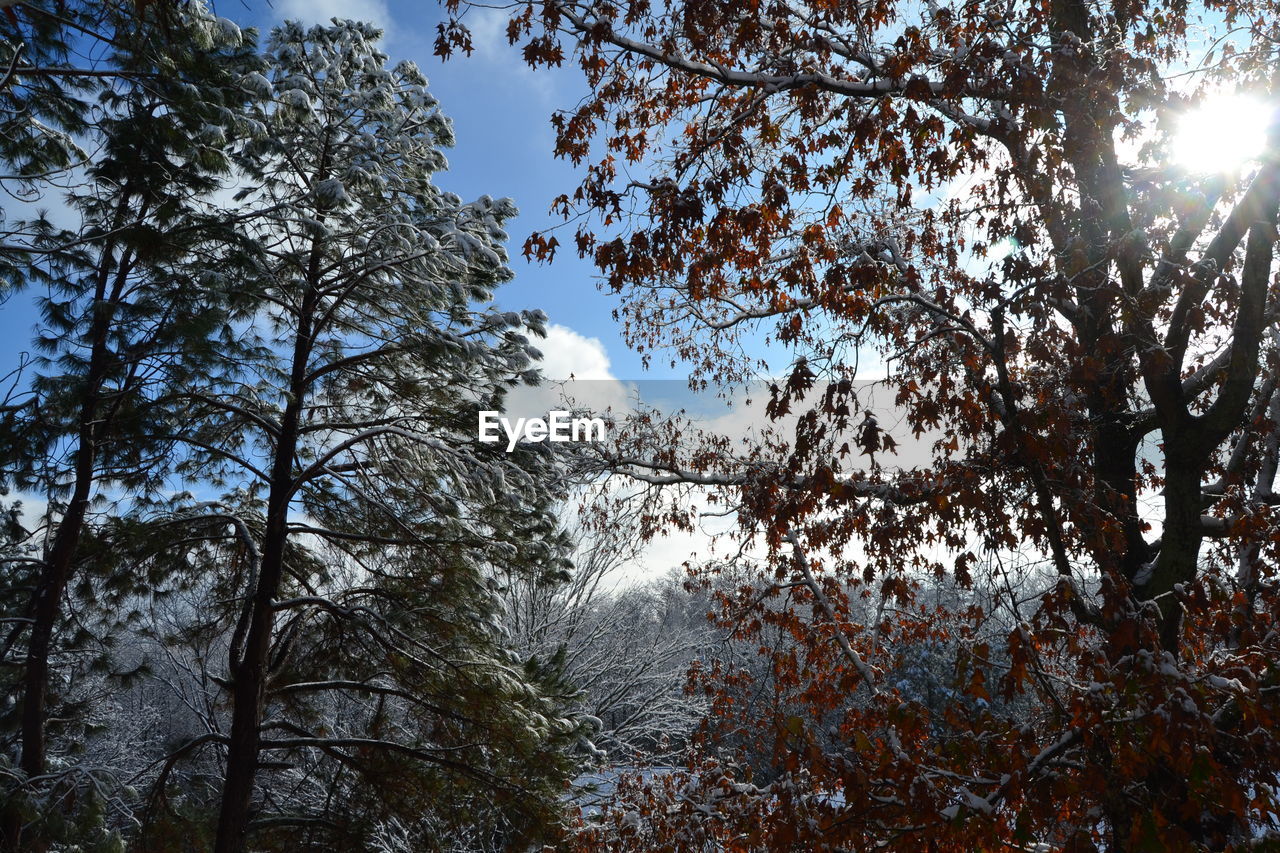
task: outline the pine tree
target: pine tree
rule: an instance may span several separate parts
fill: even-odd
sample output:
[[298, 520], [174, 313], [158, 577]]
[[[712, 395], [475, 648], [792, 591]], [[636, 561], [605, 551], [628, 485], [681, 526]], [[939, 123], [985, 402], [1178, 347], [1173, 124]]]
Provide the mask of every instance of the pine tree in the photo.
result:
[[9, 798], [5, 842], [11, 849], [34, 849], [45, 842], [37, 813], [22, 815], [47, 769], [50, 684], [68, 586], [78, 572], [95, 570], [83, 547], [95, 522], [93, 505], [105, 499], [141, 494], [159, 486], [168, 472], [172, 392], [212, 368], [207, 337], [219, 330], [220, 298], [196, 281], [211, 243], [225, 243], [225, 218], [215, 213], [209, 199], [228, 170], [225, 139], [237, 130], [234, 111], [249, 94], [241, 82], [257, 60], [237, 30], [221, 26], [197, 6], [179, 20], [188, 39], [181, 51], [163, 50], [126, 20], [115, 31], [112, 65], [122, 75], [119, 85], [101, 91], [94, 124], [85, 133], [102, 151], [68, 199], [81, 224], [69, 231], [40, 219], [22, 228], [31, 236], [28, 271], [30, 282], [41, 286], [42, 333], [36, 345], [43, 352], [27, 392], [4, 409], [0, 439], [7, 483], [47, 497], [44, 543], [37, 558], [24, 558], [8, 594], [27, 598], [2, 647], [7, 660], [20, 666], [20, 769], [29, 785]]
[[[188, 468], [234, 488], [218, 506], [190, 513], [191, 526], [216, 518], [244, 535], [233, 612], [227, 615], [231, 715], [226, 768], [215, 850], [244, 851], [250, 831], [304, 833], [321, 849], [353, 849], [386, 821], [421, 821], [424, 810], [449, 824], [481, 823], [476, 804], [497, 801], [496, 836], [535, 839], [554, 828], [559, 789], [569, 769], [564, 751], [578, 736], [578, 727], [532, 683], [549, 675], [526, 668], [501, 647], [489, 582], [497, 571], [558, 572], [564, 558], [551, 511], [558, 475], [556, 457], [530, 449], [509, 455], [476, 441], [477, 410], [498, 407], [505, 387], [534, 378], [529, 333], [543, 333], [544, 316], [488, 308], [494, 287], [508, 279], [502, 222], [516, 213], [511, 201], [484, 197], [468, 204], [432, 184], [453, 134], [418, 70], [406, 62], [389, 69], [370, 25], [344, 22], [310, 29], [287, 23], [272, 34], [267, 47], [271, 101], [248, 117], [267, 131], [238, 161], [245, 187], [238, 195], [245, 236], [229, 257], [250, 271], [224, 283], [253, 315], [237, 327], [254, 342], [224, 361], [238, 365], [239, 381], [194, 389], [189, 396]], [[313, 799], [278, 792], [304, 792], [324, 782]], [[280, 784], [254, 786], [265, 773]]]
[[[238, 38], [238, 28], [230, 21], [207, 14], [203, 4], [168, 0], [26, 0], [0, 4], [0, 165], [0, 179], [17, 207], [52, 200], [52, 193], [89, 163], [93, 131], [92, 104], [104, 88], [119, 84], [136, 87], [164, 72], [139, 61], [119, 62], [120, 48], [150, 53], [162, 67], [166, 58], [199, 49], [212, 38]], [[39, 255], [31, 232], [12, 211], [0, 211], [0, 293], [23, 284], [33, 254]]]

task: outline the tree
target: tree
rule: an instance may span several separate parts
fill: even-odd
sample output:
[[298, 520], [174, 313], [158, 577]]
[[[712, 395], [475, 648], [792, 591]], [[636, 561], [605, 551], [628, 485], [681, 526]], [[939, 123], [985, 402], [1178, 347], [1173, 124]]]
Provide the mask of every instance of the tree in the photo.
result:
[[[240, 40], [240, 30], [229, 20], [210, 15], [203, 5], [159, 0], [29, 0], [0, 3], [0, 161], [4, 164], [3, 180], [6, 192], [18, 203], [30, 205], [44, 200], [48, 191], [62, 182], [74, 180], [75, 170], [85, 167], [91, 158], [82, 145], [92, 137], [91, 104], [107, 85], [136, 85], [181, 72], [182, 55], [205, 50], [215, 43]], [[6, 287], [18, 286], [24, 277], [23, 265], [31, 260], [33, 236], [13, 220], [3, 223], [4, 242], [0, 244], [0, 271]], [[150, 63], [139, 61], [119, 62], [121, 50], [150, 57]]]
[[[388, 67], [374, 27], [349, 21], [308, 29], [291, 22], [273, 31], [264, 54], [270, 72], [257, 83], [271, 99], [247, 116], [264, 131], [238, 160], [243, 236], [211, 272], [242, 309], [226, 377], [176, 396], [189, 406], [182, 439], [194, 450], [183, 465], [192, 478], [231, 486], [228, 496], [174, 517], [185, 538], [231, 537], [237, 544], [223, 572], [234, 607], [224, 618], [231, 727], [201, 740], [225, 744], [226, 764], [214, 850], [244, 851], [251, 832], [291, 832], [324, 849], [368, 843], [364, 817], [465, 822], [476, 802], [488, 798], [503, 807], [508, 843], [555, 836], [559, 787], [570, 770], [566, 749], [581, 728], [539, 690], [535, 673], [510, 658], [493, 633], [494, 600], [485, 578], [498, 568], [518, 574], [558, 573], [564, 561], [550, 508], [560, 480], [558, 459], [535, 449], [509, 454], [476, 442], [477, 411], [499, 407], [506, 387], [536, 379], [529, 334], [543, 334], [541, 312], [501, 312], [489, 305], [494, 287], [508, 278], [502, 223], [516, 212], [511, 200], [483, 197], [468, 204], [432, 183], [453, 131], [412, 63]], [[293, 774], [294, 786], [258, 784], [266, 767]], [[450, 787], [471, 793], [452, 814], [444, 807]], [[320, 786], [316, 798], [289, 798], [306, 786]]]
[[[510, 199], [463, 200], [433, 185], [453, 132], [412, 64], [389, 67], [370, 25], [282, 26], [262, 56], [249, 35], [197, 4], [0, 3], [21, 38], [4, 43], [10, 72], [0, 82], [6, 189], [37, 199], [63, 188], [78, 226], [65, 230], [45, 216], [5, 223], [9, 284], [39, 293], [42, 358], [18, 366], [0, 409], [1, 489], [17, 488], [0, 540], [0, 614], [6, 735], [3, 843], [10, 850], [236, 849], [420, 849], [496, 850], [558, 841], [566, 828], [563, 797], [586, 726], [555, 663], [517, 655], [499, 628], [498, 578], [549, 584], [565, 576], [567, 543], [555, 524], [566, 464], [560, 453], [525, 446], [512, 453], [476, 442], [477, 412], [501, 407], [507, 387], [537, 381], [531, 337], [544, 334], [542, 313], [496, 311], [492, 289], [508, 279], [503, 222], [516, 213]], [[67, 64], [96, 39], [85, 68]]]
[[519, 576], [506, 578], [502, 619], [514, 647], [536, 659], [557, 663], [563, 677], [597, 727], [591, 738], [597, 757], [611, 765], [631, 766], [676, 761], [684, 752], [704, 710], [702, 699], [685, 694], [685, 675], [691, 662], [715, 644], [705, 618], [707, 601], [684, 590], [681, 572], [672, 567], [667, 575], [646, 580], [637, 575], [643, 543], [635, 506], [628, 511], [626, 497], [598, 496], [581, 509], [583, 518], [570, 532], [575, 543], [569, 580]]
[[[137, 497], [155, 488], [171, 470], [162, 464], [172, 444], [164, 439], [172, 413], [165, 403], [171, 392], [209, 369], [207, 336], [218, 329], [220, 302], [192, 283], [220, 223], [210, 216], [210, 196], [228, 167], [224, 150], [209, 146], [209, 136], [235, 135], [233, 108], [247, 97], [239, 82], [253, 61], [238, 32], [173, 55], [157, 54], [148, 39], [117, 35], [115, 63], [120, 69], [156, 78], [145, 85], [126, 84], [100, 93], [102, 117], [86, 135], [105, 152], [69, 194], [69, 204], [81, 218], [79, 229], [63, 230], [42, 218], [22, 228], [30, 237], [24, 276], [48, 291], [41, 301], [46, 332], [37, 343], [44, 352], [27, 389], [11, 399], [2, 414], [6, 483], [48, 498], [38, 556], [15, 561], [9, 593], [25, 600], [4, 641], [6, 662], [19, 667], [21, 772], [32, 783], [46, 774], [50, 671], [68, 587], [92, 550], [93, 505], [114, 489], [132, 490]], [[12, 819], [6, 826], [6, 845], [39, 845], [39, 828], [20, 841]], [[208, 25], [198, 9], [182, 20], [195, 31]]]
[[[1266, 3], [869, 3], [570, 2], [512, 3], [509, 35], [533, 66], [578, 62], [590, 91], [577, 107], [554, 115], [558, 153], [586, 167], [583, 182], [554, 205], [578, 226], [573, 240], [619, 294], [630, 340], [650, 353], [658, 345], [693, 363], [694, 381], [731, 382], [749, 376], [760, 338], [789, 347], [788, 379], [776, 383], [770, 414], [799, 413], [794, 432], [738, 454], [652, 444], [614, 462], [650, 484], [695, 483], [733, 495], [744, 529], [768, 545], [773, 594], [745, 604], [736, 624], [750, 638], [770, 607], [805, 653], [773, 656], [791, 707], [753, 719], [731, 719], [771, 745], [777, 778], [758, 787], [727, 763], [701, 765], [702, 800], [685, 788], [676, 807], [648, 811], [666, 847], [718, 838], [727, 846], [822, 849], [976, 849], [1043, 844], [1070, 849], [1221, 849], [1277, 828], [1275, 714], [1275, 528], [1277, 304], [1273, 255], [1280, 184], [1280, 125], [1274, 125], [1261, 158], [1233, 174], [1196, 175], [1169, 160], [1177, 117], [1226, 91], [1252, 92], [1273, 110], [1278, 99], [1276, 10]], [[977, 704], [947, 712], [948, 736], [937, 736], [925, 708], [888, 683], [872, 652], [894, 639], [943, 629], [911, 605], [920, 572], [950, 572], [966, 583], [984, 559], [1018, 554], [1043, 566], [1004, 598], [1016, 618], [995, 683], [973, 676], [982, 645], [956, 660], [956, 683], [978, 699], [991, 692], [1034, 700], [1031, 716]], [[932, 444], [932, 459], [916, 467], [893, 465], [892, 435], [860, 411], [855, 376], [859, 350], [884, 355], [904, 427]], [[876, 585], [897, 604], [898, 616], [873, 626], [855, 621], [848, 599]], [[438, 54], [471, 47], [458, 15], [440, 27]], [[807, 730], [835, 713], [839, 748], [816, 748]], [[525, 251], [550, 259], [559, 238], [537, 233]], [[982, 617], [958, 612], [949, 632]]]

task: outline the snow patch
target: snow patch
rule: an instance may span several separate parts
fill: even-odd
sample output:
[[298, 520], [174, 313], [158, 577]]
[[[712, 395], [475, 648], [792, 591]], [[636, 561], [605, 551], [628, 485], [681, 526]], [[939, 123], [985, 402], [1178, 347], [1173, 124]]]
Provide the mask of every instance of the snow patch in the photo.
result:
[[273, 89], [269, 80], [263, 75], [257, 72], [251, 72], [240, 79], [239, 83], [242, 88], [253, 95], [260, 98], [266, 99], [272, 95]]
[[314, 192], [317, 199], [323, 206], [336, 206], [344, 204], [349, 200], [348, 195], [342, 181], [335, 178], [317, 181], [314, 186]]

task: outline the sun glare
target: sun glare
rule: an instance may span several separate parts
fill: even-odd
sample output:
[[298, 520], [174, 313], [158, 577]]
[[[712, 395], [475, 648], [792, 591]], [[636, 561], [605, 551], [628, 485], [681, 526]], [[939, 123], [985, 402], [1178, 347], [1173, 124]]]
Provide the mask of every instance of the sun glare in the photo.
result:
[[1211, 99], [1181, 117], [1173, 142], [1172, 153], [1174, 162], [1192, 171], [1204, 173], [1233, 171], [1262, 153], [1270, 118], [1268, 106], [1257, 99], [1241, 95], [1226, 95]]

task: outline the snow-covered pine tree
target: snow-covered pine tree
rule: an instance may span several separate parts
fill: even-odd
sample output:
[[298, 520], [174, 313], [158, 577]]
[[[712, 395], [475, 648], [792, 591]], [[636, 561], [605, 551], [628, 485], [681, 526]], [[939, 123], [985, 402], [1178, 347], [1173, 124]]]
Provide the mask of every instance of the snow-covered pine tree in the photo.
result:
[[0, 412], [0, 454], [4, 459], [3, 483], [46, 498], [47, 510], [25, 541], [37, 544], [6, 563], [2, 591], [9, 618], [0, 648], [8, 690], [19, 699], [0, 720], [17, 737], [9, 739], [10, 766], [5, 795], [4, 843], [8, 849], [38, 850], [54, 839], [59, 809], [48, 806], [49, 798], [81, 784], [75, 763], [49, 763], [48, 721], [73, 722], [59, 712], [52, 668], [76, 665], [61, 629], [69, 587], [78, 574], [86, 579], [102, 568], [82, 547], [101, 517], [94, 503], [141, 495], [159, 486], [170, 471], [174, 391], [218, 369], [208, 337], [221, 331], [222, 297], [196, 283], [213, 245], [223, 246], [231, 233], [210, 200], [229, 170], [227, 138], [236, 134], [236, 114], [250, 93], [241, 82], [260, 60], [239, 33], [194, 4], [165, 20], [182, 34], [181, 47], [160, 47], [132, 17], [115, 27], [109, 64], [119, 75], [114, 86], [103, 88], [80, 137], [99, 152], [66, 197], [77, 224], [65, 229], [44, 218], [27, 224], [23, 284], [39, 291], [42, 319], [32, 379]]
[[407, 62], [391, 67], [375, 46], [380, 33], [366, 24], [339, 21], [328, 27], [281, 26], [267, 46], [269, 103], [252, 116], [266, 131], [240, 161], [245, 232], [256, 247], [251, 275], [225, 281], [257, 312], [244, 330], [262, 334], [254, 359], [241, 362], [241, 384], [191, 394], [189, 436], [203, 451], [188, 462], [236, 488], [223, 503], [191, 512], [192, 530], [216, 519], [244, 548], [226, 570], [234, 591], [226, 615], [230, 733], [210, 732], [212, 742], [225, 742], [227, 764], [214, 849], [227, 853], [286, 839], [289, 849], [365, 849], [390, 826], [427, 846], [458, 828], [505, 845], [553, 833], [578, 727], [535, 683], [541, 675], [504, 650], [493, 619], [492, 567], [514, 572], [557, 572], [565, 562], [551, 507], [559, 474], [554, 455], [531, 448], [510, 454], [476, 441], [476, 412], [499, 406], [505, 387], [535, 378], [529, 334], [543, 333], [542, 313], [501, 312], [490, 305], [494, 287], [508, 278], [502, 223], [516, 212], [510, 201], [483, 197], [469, 204], [432, 184], [453, 134], [418, 70]]

